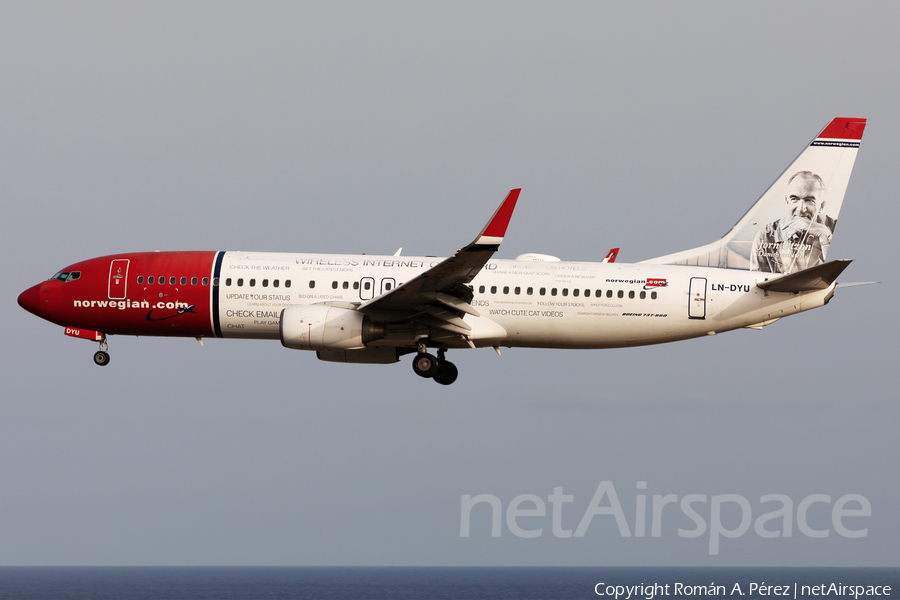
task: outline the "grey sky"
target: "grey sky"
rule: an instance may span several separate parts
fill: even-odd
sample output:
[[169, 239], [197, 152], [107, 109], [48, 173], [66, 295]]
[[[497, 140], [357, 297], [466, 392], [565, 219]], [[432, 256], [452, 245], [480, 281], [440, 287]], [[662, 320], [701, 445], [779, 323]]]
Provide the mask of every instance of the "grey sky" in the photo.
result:
[[[71, 3], [1, 2], [0, 9], [0, 240], [6, 344], [0, 363], [0, 564], [143, 565], [896, 565], [900, 550], [896, 381], [898, 348], [896, 226], [897, 107], [895, 3], [746, 3]], [[18, 308], [18, 293], [76, 260], [118, 252], [191, 249], [321, 252], [446, 255], [471, 240], [510, 188], [524, 188], [499, 258], [537, 251], [573, 260], [601, 260], [610, 247], [621, 246], [620, 261], [631, 262], [709, 243], [727, 230], [834, 115], [870, 119], [828, 257], [856, 259], [841, 280], [885, 283], [840, 291], [829, 305], [766, 328], [658, 347], [605, 351], [520, 350], [452, 352], [461, 378], [447, 389], [415, 376], [407, 360], [392, 366], [333, 365], [270, 342], [112, 337], [110, 367], [92, 365], [93, 346]], [[761, 539], [752, 531], [709, 556], [708, 537], [679, 538], [674, 528], [693, 526], [679, 511], [661, 538], [621, 538], [610, 517], [597, 517], [585, 538], [557, 539], [550, 534], [550, 517], [522, 521], [523, 527], [545, 527], [541, 538], [490, 537], [487, 513], [474, 513], [471, 538], [459, 538], [461, 495], [494, 494], [506, 505], [521, 493], [546, 497], [559, 485], [576, 500], [565, 507], [564, 526], [573, 530], [602, 480], [612, 480], [632, 527], [637, 480], [652, 494], [741, 494], [760, 515], [760, 495], [787, 494], [797, 503], [810, 494], [863, 494], [873, 505], [866, 538], [817, 538]], [[831, 527], [828, 509], [815, 509], [815, 526]]]

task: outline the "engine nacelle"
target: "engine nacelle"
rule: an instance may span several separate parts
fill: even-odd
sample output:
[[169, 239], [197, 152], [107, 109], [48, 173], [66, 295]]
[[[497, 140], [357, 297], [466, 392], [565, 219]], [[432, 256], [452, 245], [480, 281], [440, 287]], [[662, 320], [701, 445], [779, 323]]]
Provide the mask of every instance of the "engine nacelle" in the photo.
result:
[[363, 313], [353, 310], [323, 305], [308, 305], [304, 306], [290, 306], [281, 312], [279, 331], [283, 346], [293, 349], [316, 350], [348, 350], [364, 348], [367, 343], [384, 335], [383, 326], [373, 324]]

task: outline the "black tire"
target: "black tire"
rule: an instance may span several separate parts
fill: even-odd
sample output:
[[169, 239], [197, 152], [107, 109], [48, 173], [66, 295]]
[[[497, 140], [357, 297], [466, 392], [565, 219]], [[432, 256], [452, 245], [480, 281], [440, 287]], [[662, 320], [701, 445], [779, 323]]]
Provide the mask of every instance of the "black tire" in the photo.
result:
[[431, 378], [438, 372], [439, 362], [435, 356], [427, 353], [418, 353], [414, 359], [413, 364], [414, 373], [424, 378]]
[[458, 374], [458, 368], [452, 363], [446, 360], [441, 362], [437, 373], [433, 377], [434, 381], [442, 385], [449, 385], [456, 381]]
[[110, 362], [110, 357], [108, 353], [103, 351], [99, 351], [95, 353], [93, 358], [96, 365], [101, 366], [105, 366]]

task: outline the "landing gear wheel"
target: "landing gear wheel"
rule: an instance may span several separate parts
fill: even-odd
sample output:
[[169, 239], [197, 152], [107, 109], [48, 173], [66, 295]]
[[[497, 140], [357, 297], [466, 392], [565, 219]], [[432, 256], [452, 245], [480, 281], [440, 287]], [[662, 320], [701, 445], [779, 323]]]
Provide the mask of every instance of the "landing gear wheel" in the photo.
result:
[[440, 363], [436, 357], [427, 353], [418, 353], [413, 362], [413, 369], [416, 374], [424, 378], [432, 378], [438, 371], [439, 365]]
[[458, 368], [452, 363], [443, 359], [443, 361], [441, 361], [437, 372], [433, 377], [434, 381], [442, 385], [449, 385], [456, 381], [458, 374]]
[[99, 351], [95, 353], [93, 358], [95, 363], [99, 366], [104, 366], [108, 364], [110, 360], [110, 357], [108, 353], [104, 351]]

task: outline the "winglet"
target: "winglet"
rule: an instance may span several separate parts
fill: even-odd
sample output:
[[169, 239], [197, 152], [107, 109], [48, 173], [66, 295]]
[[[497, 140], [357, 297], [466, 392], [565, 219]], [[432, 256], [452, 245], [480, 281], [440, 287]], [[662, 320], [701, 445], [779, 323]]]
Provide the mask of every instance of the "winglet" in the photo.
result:
[[511, 190], [474, 242], [470, 246], [465, 249], [469, 250], [489, 250], [496, 251], [503, 239], [515, 207], [521, 188]]
[[619, 252], [620, 248], [612, 248], [603, 260], [602, 263], [614, 263]]

